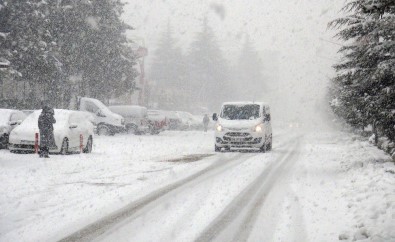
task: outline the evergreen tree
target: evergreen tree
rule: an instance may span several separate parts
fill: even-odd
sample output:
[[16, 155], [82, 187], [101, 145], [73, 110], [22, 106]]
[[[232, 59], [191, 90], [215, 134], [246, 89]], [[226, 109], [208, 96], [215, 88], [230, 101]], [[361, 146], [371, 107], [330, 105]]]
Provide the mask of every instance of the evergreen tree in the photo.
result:
[[[25, 108], [38, 108], [43, 99], [57, 107], [67, 107], [72, 93], [94, 97], [105, 100], [113, 96], [132, 91], [137, 73], [134, 67], [136, 58], [124, 33], [131, 28], [121, 20], [123, 5], [120, 0], [103, 0], [91, 1], [83, 0], [31, 1], [14, 0], [9, 2], [1, 1], [0, 30], [0, 58], [7, 58], [11, 64], [10, 70], [16, 73], [12, 78], [16, 81], [22, 81], [27, 84], [25, 89], [29, 91]], [[79, 88], [73, 89], [76, 84]]]
[[173, 34], [169, 23], [165, 32], [163, 32], [158, 44], [158, 46], [154, 54], [151, 71], [151, 78], [157, 82], [157, 85], [164, 86], [176, 86], [180, 84], [180, 74], [179, 72], [182, 60], [182, 58], [180, 58], [182, 55], [181, 49], [176, 46], [176, 40], [173, 36]]
[[263, 96], [267, 88], [265, 82], [264, 77], [262, 73], [262, 62], [257, 51], [253, 48], [252, 44], [247, 36], [237, 64], [237, 71], [235, 74], [236, 79], [235, 82], [236, 82], [234, 86], [237, 88], [234, 92], [240, 100], [249, 100], [259, 98]]
[[[50, 99], [56, 96], [53, 89], [54, 83], [61, 74], [60, 64], [56, 56], [57, 43], [52, 40], [52, 36], [48, 29], [50, 22], [48, 18], [48, 13], [54, 11], [55, 3], [51, 1], [47, 2], [29, 1], [16, 0], [8, 2], [7, 6], [8, 12], [6, 20], [9, 24], [7, 36], [3, 44], [3, 48], [7, 49], [8, 57], [12, 67], [18, 74], [14, 79], [17, 81], [24, 81], [28, 84], [31, 98], [28, 103], [35, 106], [39, 105], [40, 100]], [[36, 87], [40, 84], [41, 88]]]
[[212, 30], [208, 25], [206, 19], [204, 20], [202, 32], [198, 33], [195, 40], [192, 42], [188, 58], [189, 68], [189, 79], [192, 96], [191, 97], [193, 103], [211, 108], [213, 110], [219, 109], [220, 105], [225, 99], [229, 90], [229, 69], [226, 61], [222, 54], [221, 50], [216, 42], [214, 34]]
[[150, 77], [156, 84], [156, 95], [158, 95], [158, 107], [166, 109], [188, 109], [188, 103], [185, 97], [189, 95], [188, 89], [185, 87], [189, 84], [186, 79], [186, 61], [180, 48], [176, 45], [177, 41], [173, 36], [172, 30], [169, 22], [166, 29], [162, 34], [159, 41], [157, 49], [154, 53], [153, 62], [151, 66]]
[[124, 23], [120, 17], [122, 13], [123, 5], [119, 0], [113, 1], [106, 0], [90, 1], [84, 1], [70, 0], [68, 1], [63, 1], [59, 12], [53, 18], [58, 20], [52, 27], [60, 46], [60, 50], [66, 70], [70, 80], [75, 80], [76, 75], [80, 77], [78, 83], [79, 88], [75, 91], [80, 95], [86, 95], [104, 100], [108, 99], [114, 95], [119, 95], [126, 92], [131, 92], [134, 85], [134, 80], [137, 74], [134, 68], [136, 58], [133, 54], [124, 32], [132, 28]]
[[335, 113], [342, 117], [349, 123], [354, 126], [363, 128], [369, 124], [373, 125], [376, 131], [382, 135], [385, 135], [392, 140], [395, 141], [395, 27], [395, 2], [392, 0], [355, 0], [347, 3], [344, 9], [349, 15], [331, 22], [330, 26], [341, 28], [338, 34], [340, 38], [349, 43], [339, 50], [344, 56], [344, 61], [334, 66], [338, 74], [333, 80], [334, 98], [335, 102], [332, 102]]
[[[8, 20], [8, 18], [9, 12], [7, 4], [8, 5], [6, 1], [0, 0], [0, 85], [2, 88], [3, 82], [8, 75], [13, 72], [12, 71], [12, 66], [9, 66], [9, 62], [8, 59], [10, 55], [10, 51], [5, 46], [6, 39], [9, 32], [10, 24]], [[1, 92], [0, 95], [2, 94]]]

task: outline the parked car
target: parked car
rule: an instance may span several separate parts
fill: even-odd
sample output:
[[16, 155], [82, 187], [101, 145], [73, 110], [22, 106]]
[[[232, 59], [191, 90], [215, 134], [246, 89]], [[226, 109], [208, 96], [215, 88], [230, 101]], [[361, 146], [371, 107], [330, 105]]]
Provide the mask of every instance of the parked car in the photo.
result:
[[[56, 153], [67, 154], [71, 152], [80, 152], [80, 135], [82, 135], [82, 146], [84, 153], [89, 153], [92, 151], [93, 139], [93, 126], [91, 116], [84, 112], [59, 109], [55, 109], [55, 118], [56, 122], [54, 125], [54, 133], [56, 148], [50, 149], [50, 153]], [[10, 133], [9, 142], [9, 149], [13, 152], [17, 151], [30, 152], [34, 152], [35, 138], [35, 134], [39, 133], [38, 124], [38, 120], [41, 110], [37, 110], [30, 115], [17, 127]]]
[[151, 134], [158, 134], [162, 131], [166, 130], [168, 127], [168, 122], [166, 116], [163, 111], [157, 110], [148, 110], [147, 115], [148, 120]]
[[165, 114], [167, 121], [168, 119], [168, 129], [171, 130], [175, 130], [180, 129], [180, 128], [182, 125], [182, 120], [178, 113], [175, 111], [164, 111], [164, 116]]
[[113, 112], [105, 105], [100, 101], [94, 98], [80, 97], [78, 100], [78, 110], [93, 113], [95, 118], [94, 122], [97, 127], [96, 129], [98, 135], [113, 135], [117, 133], [121, 132], [125, 130], [125, 121], [123, 117]]
[[109, 109], [113, 112], [120, 115], [124, 118], [125, 122], [125, 128], [128, 133], [139, 134], [144, 134], [149, 132], [149, 126], [147, 116], [147, 108], [141, 106], [135, 105], [118, 105], [116, 106], [109, 106]]
[[228, 151], [231, 148], [257, 148], [261, 151], [264, 152], [272, 149], [272, 129], [271, 124], [270, 109], [267, 104], [260, 102], [229, 102], [223, 104], [219, 116], [217, 114], [213, 114], [213, 120], [217, 121], [215, 131], [215, 151], [218, 152], [223, 148]]
[[180, 129], [184, 130], [199, 129], [203, 127], [202, 122], [203, 118], [200, 119], [197, 117], [188, 112], [181, 111], [177, 111], [181, 119], [181, 125]]
[[20, 124], [22, 123], [22, 122], [26, 117], [26, 115], [22, 112], [18, 110], [6, 109], [0, 109], [0, 149], [2, 149], [7, 148], [9, 140], [9, 135], [12, 130]]

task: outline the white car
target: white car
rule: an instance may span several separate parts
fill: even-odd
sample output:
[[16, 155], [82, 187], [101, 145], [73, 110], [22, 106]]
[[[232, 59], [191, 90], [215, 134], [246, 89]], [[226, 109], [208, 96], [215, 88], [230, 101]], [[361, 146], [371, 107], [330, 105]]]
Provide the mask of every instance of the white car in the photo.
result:
[[213, 114], [213, 120], [217, 121], [215, 128], [215, 151], [218, 152], [223, 148], [226, 150], [230, 150], [230, 148], [256, 148], [263, 152], [272, 149], [272, 129], [271, 124], [270, 109], [267, 104], [260, 102], [229, 102], [223, 104], [219, 116], [217, 114]]
[[[56, 122], [54, 125], [54, 135], [57, 148], [55, 149], [50, 149], [50, 153], [56, 153], [67, 154], [71, 152], [80, 152], [81, 146], [81, 139], [82, 141], [82, 148], [84, 153], [89, 153], [92, 151], [93, 137], [93, 128], [92, 117], [88, 113], [77, 111], [59, 109], [55, 109], [55, 118]], [[16, 151], [33, 152], [35, 148], [35, 139], [36, 133], [39, 134], [38, 124], [38, 120], [41, 110], [37, 110], [30, 115], [16, 128], [10, 133], [9, 142], [9, 148], [12, 152]]]
[[26, 117], [26, 115], [22, 112], [18, 110], [8, 109], [0, 109], [0, 149], [3, 148], [7, 148], [8, 143], [9, 139], [9, 135], [12, 130], [20, 124], [22, 123], [22, 122]]

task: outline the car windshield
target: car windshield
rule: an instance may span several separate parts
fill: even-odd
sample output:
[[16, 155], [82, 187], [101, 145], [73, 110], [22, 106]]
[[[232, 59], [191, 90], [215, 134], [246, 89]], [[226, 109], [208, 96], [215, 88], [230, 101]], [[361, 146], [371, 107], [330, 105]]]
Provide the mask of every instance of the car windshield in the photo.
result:
[[251, 104], [249, 105], [224, 105], [224, 106], [221, 113], [221, 118], [229, 120], [249, 120], [256, 119], [260, 117], [260, 111], [259, 113], [260, 107], [259, 109], [260, 106], [256, 104]]

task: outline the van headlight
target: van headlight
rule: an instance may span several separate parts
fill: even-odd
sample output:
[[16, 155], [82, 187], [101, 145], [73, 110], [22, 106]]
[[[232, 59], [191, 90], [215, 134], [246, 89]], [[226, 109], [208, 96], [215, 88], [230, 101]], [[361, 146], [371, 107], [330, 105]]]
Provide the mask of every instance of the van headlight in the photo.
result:
[[255, 132], [258, 132], [259, 133], [263, 131], [262, 125], [260, 124], [255, 127]]
[[220, 132], [223, 130], [223, 127], [219, 124], [217, 124], [216, 129], [219, 133]]

